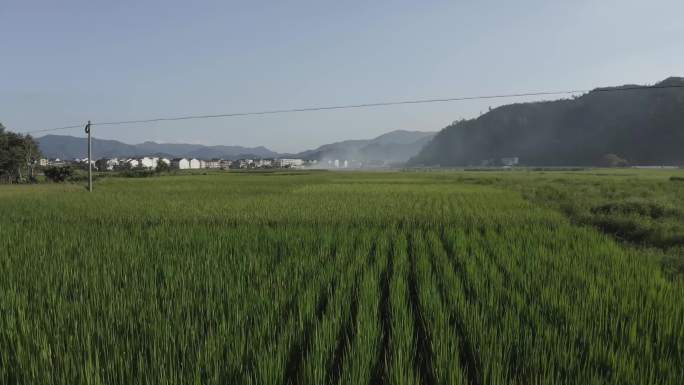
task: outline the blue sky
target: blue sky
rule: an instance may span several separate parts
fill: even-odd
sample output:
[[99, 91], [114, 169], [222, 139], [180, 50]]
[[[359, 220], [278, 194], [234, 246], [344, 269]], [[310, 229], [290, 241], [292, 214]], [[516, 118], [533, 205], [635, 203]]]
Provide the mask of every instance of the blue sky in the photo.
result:
[[[11, 130], [26, 131], [84, 122], [135, 119], [192, 114], [207, 114], [410, 99], [585, 88], [630, 83], [645, 84], [684, 74], [684, 1], [581, 0], [571, 1], [245, 1], [92, 1], [59, 1], [3, 0], [0, 8], [0, 121]], [[261, 144], [278, 151], [297, 151], [338, 140], [373, 137], [393, 129], [438, 130], [458, 118], [472, 118], [491, 107], [522, 100], [512, 99], [388, 107], [374, 109], [319, 112], [95, 128], [95, 136], [135, 143], [147, 140], [252, 146]], [[56, 133], [81, 135], [82, 130], [76, 129]]]

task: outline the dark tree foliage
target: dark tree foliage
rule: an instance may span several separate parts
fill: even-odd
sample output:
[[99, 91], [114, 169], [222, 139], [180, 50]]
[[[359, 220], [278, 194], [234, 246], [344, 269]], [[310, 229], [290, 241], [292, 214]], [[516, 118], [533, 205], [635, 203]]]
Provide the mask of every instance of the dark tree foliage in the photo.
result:
[[41, 155], [36, 141], [29, 135], [23, 135], [7, 131], [4, 126], [0, 122], [0, 182], [9, 183], [16, 183], [34, 180], [33, 171], [34, 167]]
[[[616, 154], [635, 165], [684, 164], [684, 88], [666, 88], [639, 90], [625, 90], [628, 86], [609, 89], [598, 89], [577, 98], [546, 102], [511, 104], [494, 109], [476, 119], [456, 122], [442, 130], [409, 164], [416, 165], [466, 166], [479, 164], [483, 160], [507, 157], [519, 157], [521, 164], [533, 166], [591, 166], [604, 164], [606, 154]], [[684, 87], [684, 78], [669, 78], [657, 85]]]
[[107, 171], [107, 159], [99, 159], [95, 161], [95, 168], [99, 171]]
[[159, 173], [168, 172], [171, 170], [170, 165], [163, 161], [159, 160], [155, 169], [156, 172]]
[[44, 173], [47, 179], [53, 182], [59, 183], [64, 182], [68, 179], [72, 177], [74, 173], [73, 169], [69, 166], [56, 166], [54, 167], [49, 167], [44, 170]]

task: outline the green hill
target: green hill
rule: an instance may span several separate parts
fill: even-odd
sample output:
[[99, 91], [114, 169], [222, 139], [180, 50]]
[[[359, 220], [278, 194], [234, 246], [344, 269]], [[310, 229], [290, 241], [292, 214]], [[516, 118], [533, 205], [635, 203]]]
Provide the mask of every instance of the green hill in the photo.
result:
[[[633, 164], [647, 165], [684, 164], [684, 88], [629, 89], [635, 87], [628, 85], [620, 87], [597, 89], [577, 98], [545, 102], [511, 104], [494, 109], [476, 119], [460, 121], [443, 129], [408, 163], [413, 166], [424, 165], [461, 166], [482, 164], [486, 160], [507, 157], [519, 157], [521, 164], [539, 166], [579, 166], [600, 165], [606, 154], [615, 154]], [[684, 87], [684, 78], [669, 78], [655, 85]]]

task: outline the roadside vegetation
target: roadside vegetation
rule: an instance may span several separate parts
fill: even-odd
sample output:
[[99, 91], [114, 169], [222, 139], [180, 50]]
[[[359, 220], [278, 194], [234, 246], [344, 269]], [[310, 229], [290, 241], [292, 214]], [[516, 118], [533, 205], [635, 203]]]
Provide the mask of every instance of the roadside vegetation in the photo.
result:
[[[668, 179], [681, 174], [593, 175], [589, 173], [370, 173], [227, 173], [138, 179], [104, 178], [92, 194], [71, 183], [0, 187], [0, 383], [17, 384], [341, 384], [680, 384], [684, 372], [684, 282], [664, 273], [657, 257], [672, 249], [682, 205], [684, 183]], [[601, 231], [595, 223], [580, 222], [585, 218], [618, 218], [673, 229], [659, 245], [655, 229], [629, 245]]]

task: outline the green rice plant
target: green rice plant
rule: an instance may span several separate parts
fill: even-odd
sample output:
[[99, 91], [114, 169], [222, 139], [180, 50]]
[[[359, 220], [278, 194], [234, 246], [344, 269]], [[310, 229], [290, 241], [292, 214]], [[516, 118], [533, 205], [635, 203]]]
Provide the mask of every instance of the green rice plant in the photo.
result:
[[365, 271], [356, 294], [358, 305], [356, 320], [351, 326], [353, 333], [352, 341], [346, 341], [344, 360], [340, 369], [341, 371], [340, 384], [366, 384], [371, 382], [380, 363], [385, 359], [381, 350], [382, 325], [380, 312], [381, 290], [381, 280], [387, 268], [387, 256], [389, 249], [388, 235], [384, 232], [380, 232], [377, 236], [373, 251], [373, 264], [371, 268]]
[[455, 330], [457, 326], [453, 320], [452, 316], [443, 303], [444, 291], [448, 290], [433, 271], [436, 258], [435, 254], [443, 254], [444, 250], [435, 232], [424, 233], [423, 231], [414, 233], [411, 253], [414, 259], [414, 271], [419, 289], [419, 295], [420, 314], [429, 334], [431, 363], [430, 368], [431, 376], [436, 384], [466, 384], [467, 380], [463, 372], [463, 364], [460, 360], [459, 338]]
[[358, 292], [358, 277], [362, 272], [362, 267], [366, 265], [366, 260], [370, 251], [371, 239], [367, 236], [361, 236], [360, 239], [348, 239], [342, 252], [335, 257], [339, 262], [336, 271], [335, 288], [327, 294], [326, 309], [320, 309], [319, 320], [314, 327], [310, 348], [307, 354], [302, 356], [299, 384], [314, 384], [333, 383], [332, 374], [336, 359], [342, 359], [335, 354], [339, 344], [344, 342], [337, 339], [343, 339], [345, 324], [351, 322], [354, 298]]
[[[576, 172], [440, 173], [225, 173], [169, 176], [162, 178], [109, 178], [98, 181], [91, 195], [75, 184], [0, 187], [0, 383], [15, 384], [212, 384], [241, 383], [286, 385], [311, 383], [452, 384], [604, 383], [613, 384], [679, 384], [684, 375], [684, 281], [661, 266], [661, 260], [679, 261], [684, 187], [667, 179], [679, 172], [657, 173], [589, 170]], [[634, 221], [647, 225], [641, 245], [621, 242], [592, 222], [599, 219]], [[642, 202], [634, 204], [605, 206], [611, 202]]]
[[393, 242], [392, 254], [393, 262], [393, 273], [390, 284], [391, 331], [389, 339], [390, 355], [388, 368], [389, 372], [386, 377], [392, 385], [416, 384], [420, 381], [414, 370], [413, 360], [416, 353], [416, 348], [414, 332], [414, 323], [410, 308], [408, 280], [410, 265], [407, 250], [408, 245], [405, 234], [399, 232]]

